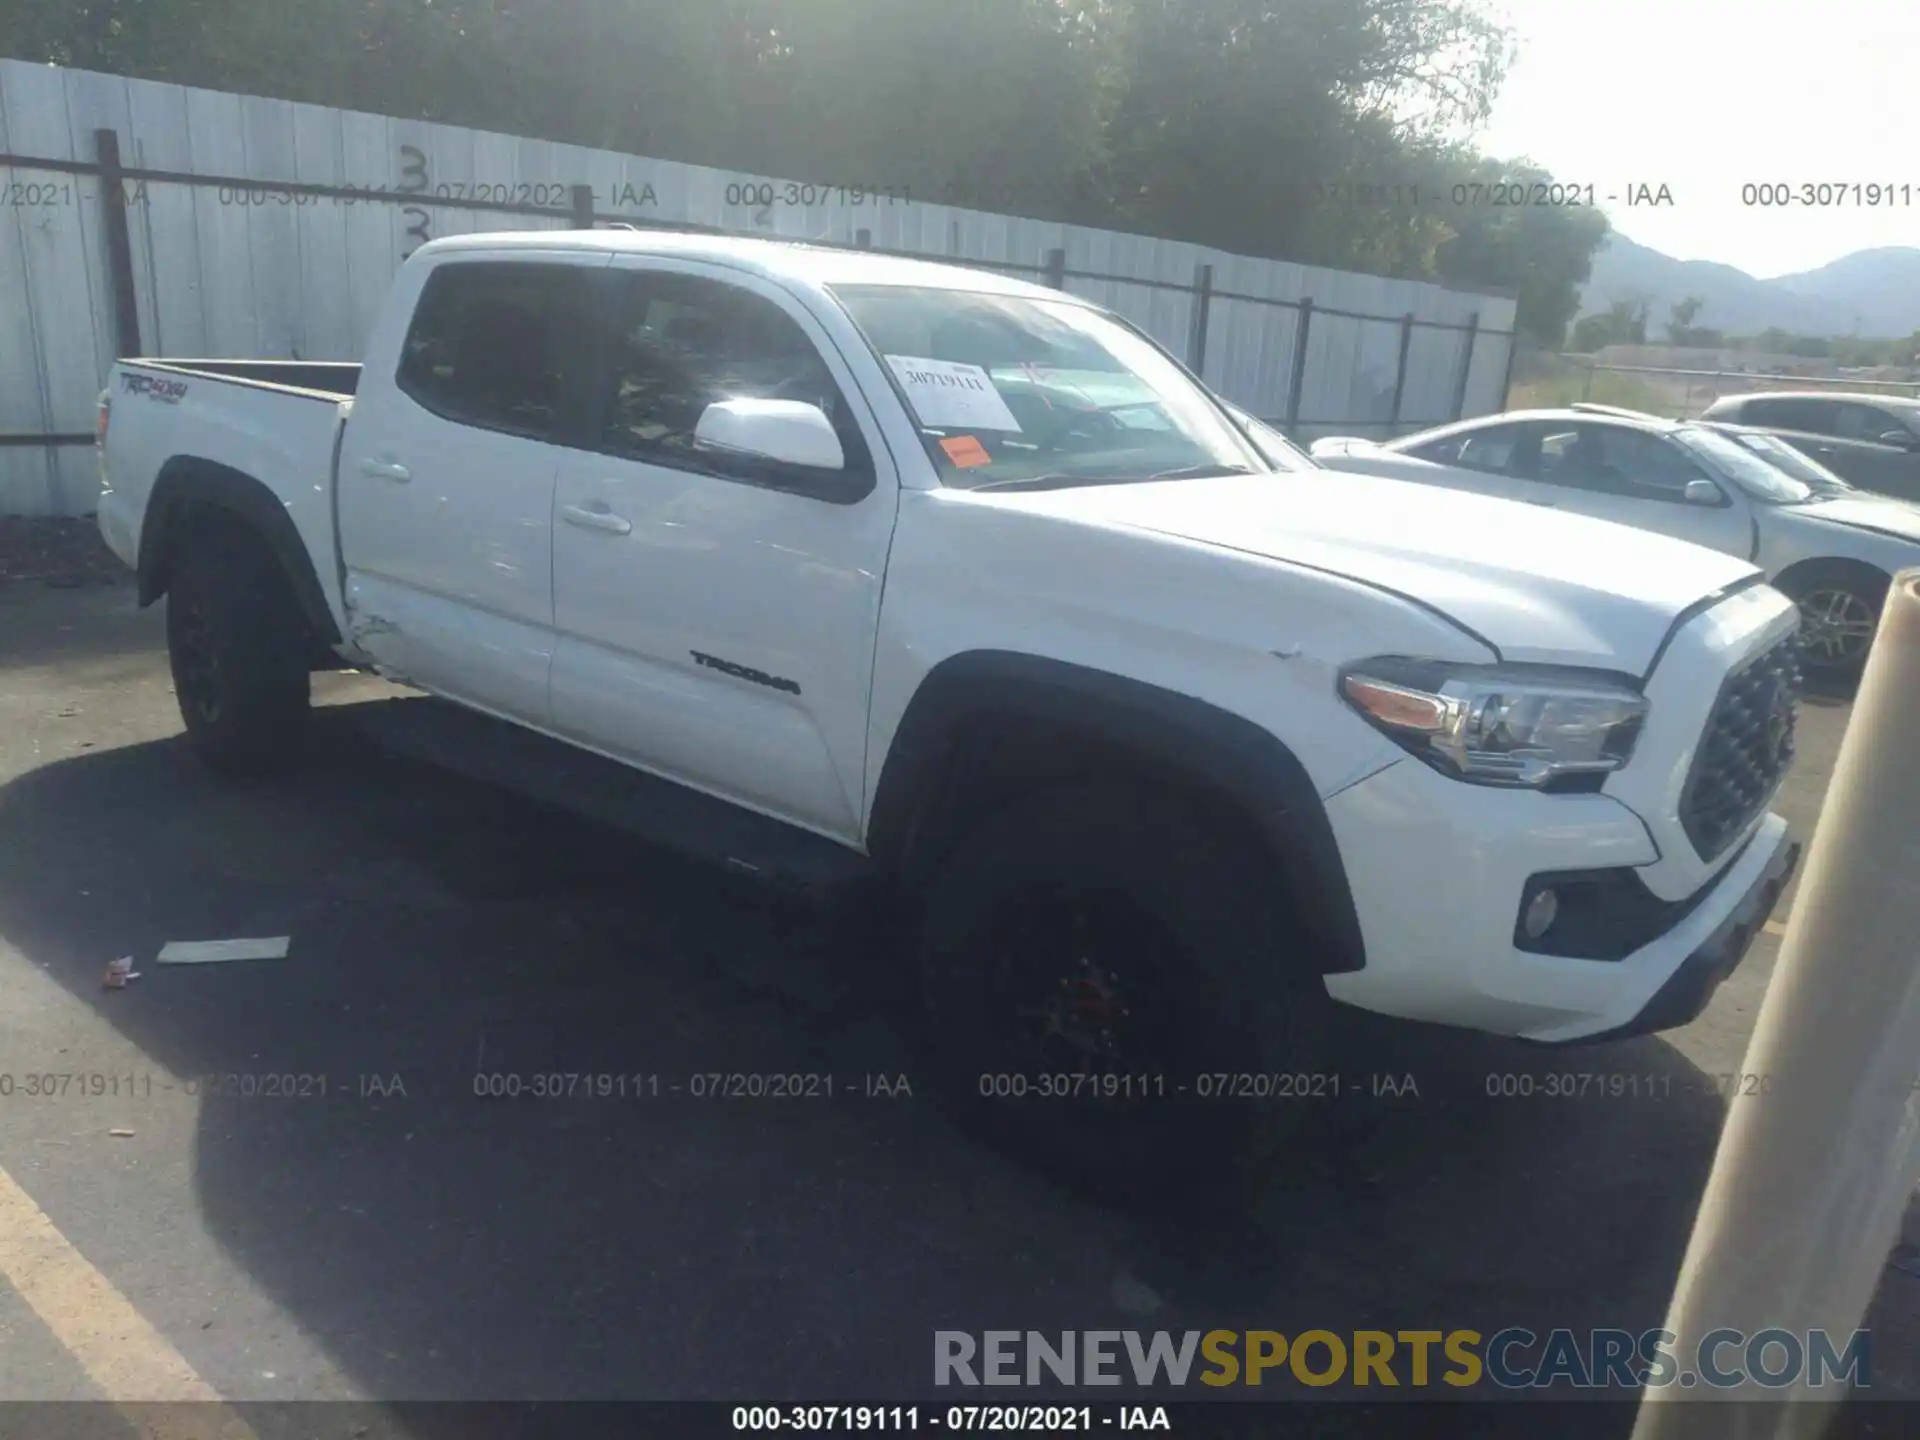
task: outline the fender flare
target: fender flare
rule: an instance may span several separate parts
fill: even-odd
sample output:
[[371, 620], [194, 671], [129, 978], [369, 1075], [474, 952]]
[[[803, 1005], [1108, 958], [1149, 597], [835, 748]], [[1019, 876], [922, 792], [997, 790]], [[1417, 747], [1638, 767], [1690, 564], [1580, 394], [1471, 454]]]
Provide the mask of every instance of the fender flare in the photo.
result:
[[1364, 945], [1349, 883], [1327, 811], [1303, 764], [1282, 741], [1256, 723], [1201, 699], [1113, 673], [1030, 654], [984, 650], [959, 653], [939, 663], [926, 675], [902, 717], [876, 787], [868, 828], [868, 852], [887, 869], [912, 877], [926, 864], [925, 823], [943, 773], [979, 719], [1043, 722], [1142, 757], [1157, 769], [1188, 778], [1245, 814], [1270, 846], [1303, 917], [1327, 947], [1323, 974], [1364, 969]]
[[193, 456], [174, 456], [163, 465], [148, 500], [137, 565], [138, 603], [146, 607], [165, 594], [184, 516], [201, 507], [227, 511], [256, 533], [274, 556], [315, 636], [327, 645], [340, 644], [341, 637], [325, 599], [311, 555], [283, 503], [258, 479], [220, 463]]

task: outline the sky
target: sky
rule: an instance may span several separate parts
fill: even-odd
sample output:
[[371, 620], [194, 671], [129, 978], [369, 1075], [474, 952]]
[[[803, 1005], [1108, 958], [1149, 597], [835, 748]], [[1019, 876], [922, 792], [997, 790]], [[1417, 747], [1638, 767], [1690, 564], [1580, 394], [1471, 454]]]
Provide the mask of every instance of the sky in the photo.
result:
[[[1725, 262], [1763, 278], [1812, 269], [1851, 251], [1882, 246], [1920, 246], [1920, 0], [1491, 0], [1490, 8], [1516, 30], [1519, 51], [1478, 147], [1501, 158], [1525, 155], [1545, 165], [1560, 181], [1589, 185], [1621, 234], [1679, 258]], [[1892, 187], [1893, 205], [1789, 208], [1744, 205], [1742, 185], [1874, 182]], [[1629, 186], [1670, 189], [1672, 206], [1625, 206]]]

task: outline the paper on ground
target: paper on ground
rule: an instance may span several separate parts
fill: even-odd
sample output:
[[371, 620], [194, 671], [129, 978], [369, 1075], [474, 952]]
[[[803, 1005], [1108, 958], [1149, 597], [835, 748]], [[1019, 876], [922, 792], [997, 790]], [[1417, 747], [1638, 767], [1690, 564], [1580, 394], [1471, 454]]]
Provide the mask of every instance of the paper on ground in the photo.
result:
[[182, 964], [286, 958], [291, 936], [266, 938], [241, 938], [205, 941], [169, 942], [158, 953], [157, 964]]

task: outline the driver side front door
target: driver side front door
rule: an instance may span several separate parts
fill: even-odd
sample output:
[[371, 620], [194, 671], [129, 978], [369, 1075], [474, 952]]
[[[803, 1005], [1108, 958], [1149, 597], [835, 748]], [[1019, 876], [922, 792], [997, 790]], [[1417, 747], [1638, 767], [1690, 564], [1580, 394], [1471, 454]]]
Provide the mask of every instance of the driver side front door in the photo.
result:
[[[587, 446], [562, 460], [553, 496], [554, 651], [551, 710], [558, 732], [642, 768], [838, 839], [857, 839], [863, 808], [869, 690], [880, 599], [897, 503], [898, 480], [857, 384], [804, 306], [771, 282], [692, 261], [615, 260], [601, 312], [606, 334]], [[829, 494], [818, 475], [785, 474], [695, 447], [692, 434], [707, 403], [747, 395], [821, 404], [841, 438], [847, 472]]]

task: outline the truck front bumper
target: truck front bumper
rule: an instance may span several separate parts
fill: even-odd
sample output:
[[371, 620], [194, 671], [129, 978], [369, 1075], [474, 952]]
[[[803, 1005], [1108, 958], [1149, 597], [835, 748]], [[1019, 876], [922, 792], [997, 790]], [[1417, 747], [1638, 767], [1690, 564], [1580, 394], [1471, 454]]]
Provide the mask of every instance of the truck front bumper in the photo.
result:
[[1638, 815], [1607, 795], [1548, 795], [1465, 785], [1410, 760], [1390, 767], [1330, 799], [1328, 810], [1348, 873], [1365, 945], [1364, 969], [1325, 977], [1332, 998], [1380, 1013], [1555, 1044], [1622, 1038], [1688, 1024], [1744, 956], [1798, 863], [1800, 850], [1782, 817], [1767, 813], [1698, 894], [1677, 907], [1670, 927], [1617, 959], [1576, 959], [1518, 948], [1514, 925], [1529, 878], [1545, 872], [1629, 869], [1655, 864], [1660, 855]]
[[[1619, 1039], [1675, 1028], [1689, 1023], [1702, 1012], [1721, 983], [1738, 967], [1773, 911], [1801, 858], [1802, 847], [1779, 818], [1770, 815], [1747, 849], [1764, 851], [1764, 867], [1717, 929], [1687, 957], [1634, 1018], [1618, 1028], [1562, 1043], [1577, 1044]], [[1762, 844], [1770, 832], [1776, 836], [1770, 846]]]

